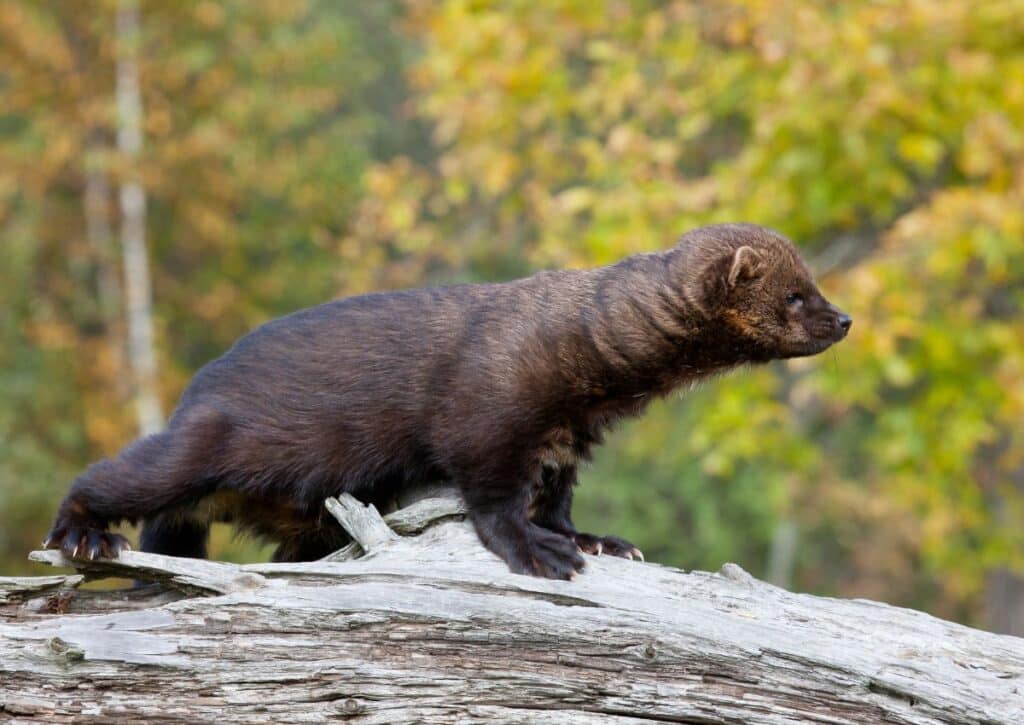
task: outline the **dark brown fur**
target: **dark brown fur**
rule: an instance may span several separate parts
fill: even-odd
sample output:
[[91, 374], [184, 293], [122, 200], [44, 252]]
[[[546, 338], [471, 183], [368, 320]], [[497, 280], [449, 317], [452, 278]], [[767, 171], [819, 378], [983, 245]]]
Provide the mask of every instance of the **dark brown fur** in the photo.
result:
[[577, 466], [617, 419], [638, 414], [653, 397], [736, 365], [817, 353], [845, 336], [850, 320], [822, 298], [794, 247], [778, 233], [752, 225], [722, 225], [695, 230], [666, 252], [633, 256], [611, 266], [585, 271], [544, 272], [513, 282], [383, 293], [338, 300], [266, 323], [196, 374], [164, 432], [136, 441], [114, 458], [94, 463], [74, 483], [46, 543], [72, 556], [110, 556], [124, 546], [124, 540], [106, 531], [114, 521], [144, 519], [143, 550], [202, 558], [210, 521], [227, 519], [281, 543], [275, 559], [300, 560], [324, 556], [346, 541], [342, 530], [322, 513], [324, 498], [346, 491], [366, 501], [383, 502], [407, 484], [441, 477], [459, 484], [482, 542], [518, 572], [566, 579], [584, 566], [577, 549], [630, 556], [634, 547], [620, 538], [583, 535], [574, 529], [569, 513]]

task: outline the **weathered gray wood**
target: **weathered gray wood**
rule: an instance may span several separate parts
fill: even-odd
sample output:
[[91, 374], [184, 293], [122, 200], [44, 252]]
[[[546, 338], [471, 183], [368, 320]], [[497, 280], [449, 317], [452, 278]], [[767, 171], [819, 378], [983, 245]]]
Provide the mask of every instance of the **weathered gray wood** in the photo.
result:
[[[405, 507], [386, 514], [383, 519], [389, 528], [397, 534], [408, 536], [420, 533], [432, 524], [448, 520], [457, 520], [465, 516], [466, 511], [464, 502], [455, 492], [447, 488], [434, 486], [427, 489], [432, 495], [426, 498], [413, 496], [404, 497]], [[323, 561], [342, 562], [357, 558], [363, 555], [366, 551], [356, 540], [324, 558]], [[347, 530], [349, 513], [345, 512], [335, 515]], [[332, 499], [325, 503], [330, 510], [333, 505], [337, 511], [347, 511], [332, 503]], [[391, 541], [393, 536], [377, 533], [385, 543]], [[347, 502], [350, 508], [362, 504]], [[362, 517], [362, 512], [355, 507], [356, 515]], [[267, 571], [273, 571], [275, 567], [270, 567]], [[353, 497], [349, 496], [352, 501], [356, 501]]]
[[53, 576], [29, 577], [0, 577], [0, 604], [6, 603], [10, 601], [21, 601], [32, 596], [66, 587], [73, 588], [83, 581], [84, 577], [77, 575], [55, 575]]
[[371, 553], [385, 547], [398, 537], [384, 521], [373, 504], [363, 504], [349, 494], [345, 493], [336, 498], [328, 498], [325, 503], [328, 510], [338, 521], [366, 553]]
[[[131, 552], [110, 565], [119, 576], [151, 576], [219, 595], [181, 600], [146, 609], [98, 615], [33, 616], [0, 624], [0, 713], [24, 721], [65, 722], [73, 719], [310, 722], [341, 718], [363, 723], [427, 722], [620, 723], [643, 721], [722, 723], [1018, 723], [1024, 721], [1024, 640], [973, 630], [909, 610], [861, 600], [838, 600], [791, 593], [759, 581], [732, 564], [716, 575], [606, 557], [587, 557], [587, 571], [570, 583], [517, 576], [479, 544], [469, 523], [446, 517], [419, 535], [382, 537], [376, 524], [367, 524], [371, 553], [350, 561], [247, 565], [187, 562]], [[376, 513], [360, 505], [354, 521]], [[94, 563], [75, 564], [95, 576]]]
[[465, 505], [461, 498], [453, 492], [439, 492], [438, 496], [413, 501], [408, 505], [384, 516], [385, 523], [398, 534], [407, 536], [418, 534], [437, 522], [465, 517], [466, 511]]
[[242, 571], [238, 565], [222, 562], [189, 559], [131, 551], [122, 551], [115, 560], [69, 560], [56, 550], [32, 551], [29, 556], [30, 560], [59, 567], [75, 567], [89, 579], [112, 577], [122, 577], [164, 583], [186, 592], [198, 594], [221, 594], [243, 589], [255, 588], [264, 584], [261, 577], [257, 574]]

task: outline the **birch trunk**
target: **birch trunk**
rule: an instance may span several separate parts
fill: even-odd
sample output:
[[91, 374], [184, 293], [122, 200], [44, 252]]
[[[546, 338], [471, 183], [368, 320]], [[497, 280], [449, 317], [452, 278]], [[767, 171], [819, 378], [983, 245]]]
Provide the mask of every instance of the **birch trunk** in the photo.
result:
[[[0, 580], [0, 715], [19, 721], [319, 722], [340, 719], [360, 723], [451, 722], [584, 723], [682, 722], [687, 723], [1019, 723], [1024, 721], [1024, 640], [977, 631], [916, 612], [862, 600], [847, 601], [795, 594], [754, 579], [734, 564], [715, 574], [681, 571], [648, 563], [587, 556], [587, 571], [570, 583], [515, 575], [480, 545], [456, 497], [442, 496], [420, 501], [384, 517], [347, 496], [328, 504], [356, 542], [324, 560], [299, 564], [238, 565], [125, 551], [117, 561], [74, 564], [86, 576], [124, 576], [162, 581], [173, 589], [79, 592], [76, 576]], [[34, 552], [32, 559], [66, 566], [58, 551]]]
[[135, 408], [141, 435], [158, 432], [163, 426], [163, 417], [157, 389], [157, 376], [153, 327], [151, 282], [146, 241], [146, 198], [139, 171], [139, 157], [142, 145], [142, 110], [139, 75], [139, 10], [137, 0], [119, 0], [117, 15], [117, 54], [116, 93], [118, 117], [117, 140], [119, 150], [128, 163], [128, 171], [121, 183], [119, 193], [129, 358], [133, 376]]

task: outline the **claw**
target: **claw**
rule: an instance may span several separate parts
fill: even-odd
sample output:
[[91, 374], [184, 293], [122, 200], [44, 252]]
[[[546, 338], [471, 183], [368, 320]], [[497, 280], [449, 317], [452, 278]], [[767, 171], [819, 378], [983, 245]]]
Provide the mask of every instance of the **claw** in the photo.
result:
[[79, 527], [54, 527], [42, 543], [43, 548], [59, 550], [67, 559], [82, 559], [90, 561], [116, 558], [121, 550], [130, 549], [127, 540], [119, 534], [113, 534], [99, 528]]
[[42, 546], [47, 549], [60, 549], [62, 540], [66, 532], [65, 527], [53, 527], [42, 542]]
[[600, 537], [584, 533], [577, 533], [575, 537], [579, 547], [585, 552], [597, 556], [603, 555], [623, 558], [627, 559], [644, 561], [644, 557], [641, 551], [629, 542], [618, 537], [609, 535]]
[[90, 531], [85, 537], [85, 546], [84, 553], [86, 558], [91, 561], [95, 560], [103, 551], [106, 543], [103, 535], [94, 531]]

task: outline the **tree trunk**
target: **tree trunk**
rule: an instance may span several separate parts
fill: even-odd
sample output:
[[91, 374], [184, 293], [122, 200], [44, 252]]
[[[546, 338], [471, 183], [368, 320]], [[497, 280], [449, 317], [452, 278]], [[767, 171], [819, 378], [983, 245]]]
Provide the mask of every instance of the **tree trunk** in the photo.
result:
[[788, 518], [782, 518], [774, 527], [771, 544], [769, 561], [766, 578], [768, 582], [783, 588], [788, 588], [792, 580], [793, 571], [795, 567], [797, 550], [799, 539], [799, 533], [796, 523]]
[[1000, 568], [989, 572], [986, 579], [985, 603], [987, 628], [996, 632], [1020, 636], [1024, 635], [1024, 578], [1009, 570]]
[[111, 189], [106, 171], [101, 162], [104, 150], [101, 131], [93, 128], [87, 135], [85, 146], [83, 206], [86, 235], [94, 257], [97, 274], [97, 289], [101, 316], [108, 333], [113, 335], [119, 326], [121, 292], [118, 277], [113, 234], [110, 222]]
[[[421, 500], [384, 517], [346, 496], [328, 506], [357, 542], [324, 560], [299, 564], [238, 565], [126, 552], [117, 561], [74, 564], [85, 576], [115, 575], [164, 581], [175, 589], [78, 592], [76, 579], [56, 577], [0, 582], [0, 668], [0, 712], [24, 721], [63, 722], [80, 719], [246, 722], [304, 722], [343, 718], [362, 723], [431, 722], [635, 722], [643, 720], [695, 723], [1019, 723], [1024, 712], [1024, 640], [969, 629], [913, 611], [862, 600], [847, 601], [794, 594], [754, 579], [731, 563], [713, 575], [606, 557], [587, 557], [587, 571], [569, 583], [515, 575], [480, 545], [471, 527], [459, 518], [462, 503], [452, 495]], [[58, 551], [34, 552], [32, 559], [66, 566]]]
[[119, 0], [117, 15], [117, 58], [116, 91], [118, 115], [117, 141], [119, 150], [128, 163], [128, 170], [120, 186], [121, 227], [129, 357], [133, 375], [135, 407], [141, 434], [146, 435], [159, 431], [164, 424], [157, 388], [156, 358], [154, 348], [151, 283], [145, 233], [146, 223], [146, 200], [139, 170], [139, 159], [142, 143], [142, 111], [138, 63], [139, 33], [139, 12], [137, 0]]

